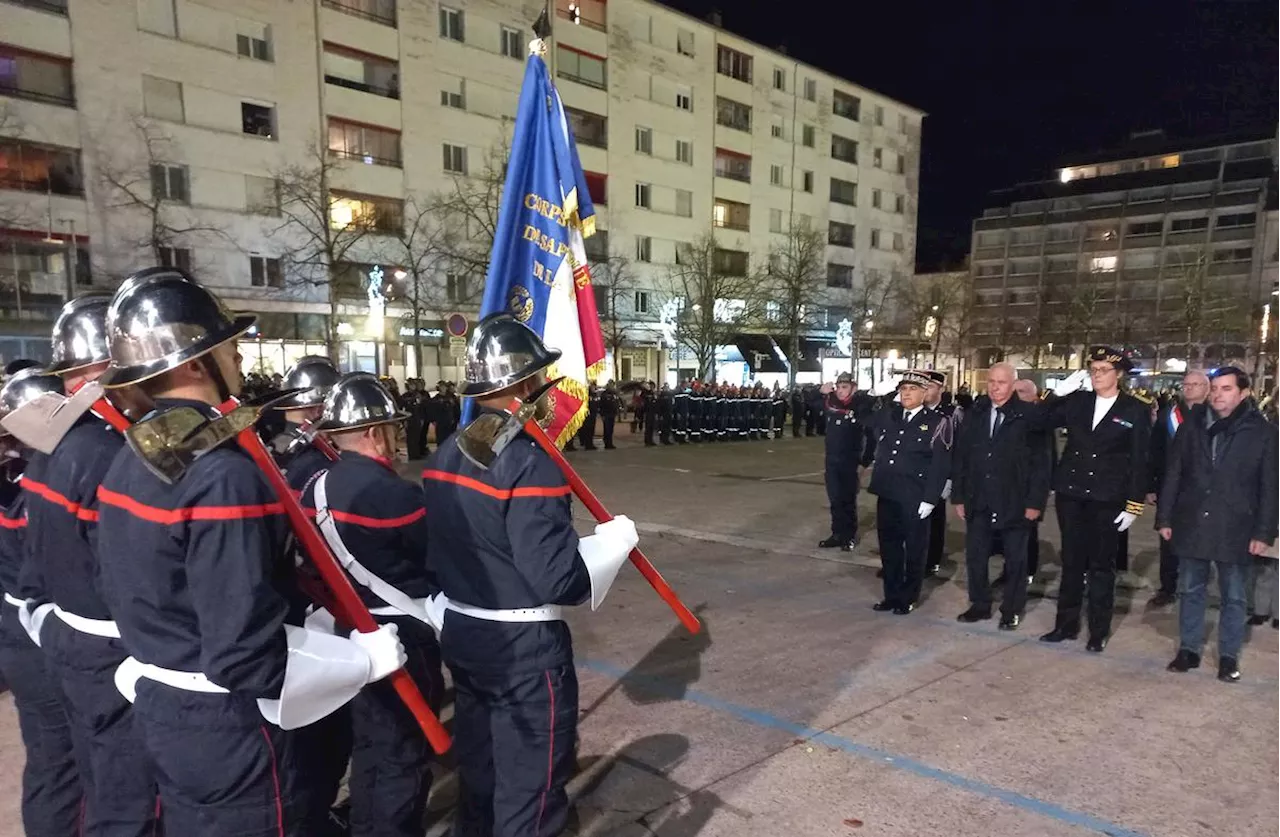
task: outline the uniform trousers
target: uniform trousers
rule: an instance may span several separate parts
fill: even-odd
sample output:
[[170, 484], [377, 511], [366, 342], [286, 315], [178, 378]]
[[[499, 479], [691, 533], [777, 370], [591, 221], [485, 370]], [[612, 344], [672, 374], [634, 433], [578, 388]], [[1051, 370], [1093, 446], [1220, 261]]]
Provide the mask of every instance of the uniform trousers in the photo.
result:
[[882, 560], [884, 601], [896, 606], [914, 604], [919, 598], [924, 575], [926, 551], [929, 533], [927, 520], [921, 520], [918, 515], [919, 503], [906, 503], [880, 497], [877, 502], [877, 529]]
[[586, 450], [594, 449], [594, 439], [596, 428], [596, 413], [589, 411], [584, 420], [579, 432], [579, 441]]
[[120, 640], [85, 634], [70, 627], [55, 614], [50, 614], [41, 629], [41, 643], [61, 688], [85, 796], [84, 837], [154, 837], [157, 806], [157, 786], [152, 761], [136, 729], [133, 709], [114, 684], [115, 670], [127, 656]]
[[831, 534], [839, 540], [847, 542], [853, 541], [857, 535], [858, 525], [856, 504], [859, 487], [859, 479], [856, 462], [834, 459], [827, 459], [825, 465], [825, 483], [830, 506], [831, 526]]
[[604, 447], [609, 448], [615, 447], [613, 439], [616, 420], [616, 415], [610, 414], [601, 414], [603, 426], [603, 432], [602, 436]]
[[461, 788], [454, 837], [548, 837], [562, 833], [570, 811], [565, 787], [574, 773], [578, 707], [578, 684], [572, 663], [550, 669], [508, 674], [472, 671], [450, 665], [455, 689], [455, 744]]
[[330, 811], [336, 802], [352, 753], [352, 723], [349, 703], [315, 723], [294, 731], [295, 744], [300, 765], [306, 772], [305, 780], [313, 806], [311, 813], [311, 832], [318, 834], [327, 833]]
[[1024, 612], [1027, 595], [1027, 556], [1029, 540], [1033, 531], [1031, 523], [1025, 520], [1006, 527], [996, 527], [988, 510], [974, 509], [966, 517], [966, 566], [970, 604], [989, 611], [992, 604], [989, 576], [989, 561], [994, 540], [998, 537], [1001, 542], [1004, 559], [1004, 587], [1001, 610], [1002, 616], [1007, 619]]
[[926, 567], [936, 567], [940, 566], [944, 554], [947, 525], [947, 502], [939, 502], [928, 518], [929, 526], [929, 540], [926, 563]]
[[32, 642], [19, 622], [16, 607], [3, 603], [0, 615], [0, 669], [12, 692], [25, 753], [22, 781], [21, 811], [23, 830], [27, 837], [70, 837], [79, 833], [83, 796], [70, 728], [59, 683], [50, 671], [44, 652]]
[[1090, 637], [1100, 638], [1109, 636], [1114, 606], [1117, 555], [1120, 539], [1114, 520], [1124, 508], [1124, 501], [1094, 501], [1058, 495], [1055, 502], [1062, 539], [1061, 561], [1062, 572], [1056, 621], [1056, 627], [1078, 631], [1080, 625], [1085, 576], [1088, 572], [1088, 592], [1087, 613]]

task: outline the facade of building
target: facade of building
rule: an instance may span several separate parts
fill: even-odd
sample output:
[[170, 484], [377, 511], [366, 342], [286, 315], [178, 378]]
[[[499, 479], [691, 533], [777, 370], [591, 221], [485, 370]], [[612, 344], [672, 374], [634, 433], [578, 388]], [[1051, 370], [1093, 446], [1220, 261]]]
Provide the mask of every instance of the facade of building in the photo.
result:
[[[443, 327], [449, 313], [477, 311], [505, 144], [510, 139], [532, 22], [542, 5], [503, 0], [397, 4], [396, 0], [222, 0], [0, 0], [0, 324], [0, 354], [34, 353], [67, 289], [109, 288], [133, 268], [158, 261], [190, 269], [235, 306], [262, 314], [256, 334], [241, 346], [247, 366], [271, 373], [333, 341], [343, 365], [428, 378], [458, 378], [457, 344]], [[556, 0], [551, 65], [569, 113], [599, 218], [588, 250], [613, 286], [596, 289], [628, 327], [617, 363], [621, 377], [659, 379], [667, 374], [670, 329], [663, 326], [663, 282], [681, 244], [714, 231], [726, 270], [758, 270], [793, 222], [827, 232], [827, 294], [806, 335], [807, 363], [831, 354], [854, 287], [866, 273], [908, 277], [914, 254], [921, 112], [648, 0]], [[756, 374], [759, 362], [743, 358], [743, 374]]]
[[1135, 136], [1125, 150], [1064, 163], [1052, 181], [1026, 184], [992, 194], [982, 216], [973, 222], [971, 267], [975, 294], [973, 340], [977, 369], [1005, 356], [1033, 369], [1079, 368], [1081, 351], [1091, 342], [1105, 341], [1126, 347], [1144, 375], [1176, 374], [1188, 366], [1247, 361], [1256, 355], [1261, 311], [1275, 289], [1274, 266], [1267, 263], [1276, 235], [1266, 222], [1276, 202], [1276, 138], [1265, 134], [1200, 141], [1175, 141], [1155, 133]]

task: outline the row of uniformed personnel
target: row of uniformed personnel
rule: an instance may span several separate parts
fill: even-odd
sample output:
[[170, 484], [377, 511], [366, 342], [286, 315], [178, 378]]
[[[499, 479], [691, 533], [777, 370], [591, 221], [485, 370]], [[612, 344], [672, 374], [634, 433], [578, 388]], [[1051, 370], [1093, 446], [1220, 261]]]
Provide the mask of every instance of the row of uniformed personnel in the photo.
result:
[[[577, 717], [576, 682], [563, 606], [599, 602], [637, 538], [631, 521], [618, 517], [582, 539], [572, 529], [568, 486], [550, 459], [522, 434], [486, 470], [460, 454], [456, 434], [430, 459], [419, 491], [391, 468], [402, 411], [372, 375], [338, 373], [310, 358], [289, 376], [299, 388], [279, 405], [293, 422], [277, 447], [295, 495], [277, 496], [251, 457], [218, 424], [241, 387], [236, 340], [255, 320], [227, 312], [212, 294], [178, 271], [155, 267], [131, 276], [112, 297], [93, 295], [68, 302], [54, 327], [54, 367], [15, 373], [0, 391], [0, 426], [27, 466], [0, 522], [0, 583], [4, 587], [0, 664], [13, 687], [28, 756], [23, 791], [24, 828], [31, 836], [180, 834], [186, 837], [316, 837], [327, 832], [329, 809], [349, 758], [352, 835], [420, 835], [430, 775], [428, 744], [384, 677], [403, 668], [437, 710], [443, 690], [441, 660], [450, 666], [455, 686], [455, 736], [462, 790], [457, 834], [552, 835], [564, 827]], [[480, 323], [469, 346], [466, 392], [485, 410], [537, 391], [544, 369], [558, 357], [526, 328], [505, 314]], [[306, 574], [284, 512], [298, 497], [381, 628], [354, 633], [302, 596]], [[118, 407], [156, 432], [125, 437], [109, 421]], [[332, 443], [336, 461], [320, 451]]]

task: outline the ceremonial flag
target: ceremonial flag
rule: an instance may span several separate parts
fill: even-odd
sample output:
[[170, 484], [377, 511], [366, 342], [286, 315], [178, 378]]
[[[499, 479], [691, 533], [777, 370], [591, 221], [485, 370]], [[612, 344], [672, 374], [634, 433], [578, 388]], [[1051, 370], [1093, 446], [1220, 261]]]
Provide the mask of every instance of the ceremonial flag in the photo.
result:
[[[543, 56], [546, 41], [536, 40], [531, 45], [519, 102], [503, 194], [480, 313], [481, 318], [497, 312], [509, 312], [540, 335], [547, 345], [563, 353], [547, 375], [563, 378], [551, 395], [553, 410], [546, 434], [562, 448], [576, 432], [587, 415], [587, 384], [605, 369], [605, 350], [583, 240], [595, 232], [595, 218], [572, 132]], [[474, 405], [467, 403], [464, 423], [474, 415]]]

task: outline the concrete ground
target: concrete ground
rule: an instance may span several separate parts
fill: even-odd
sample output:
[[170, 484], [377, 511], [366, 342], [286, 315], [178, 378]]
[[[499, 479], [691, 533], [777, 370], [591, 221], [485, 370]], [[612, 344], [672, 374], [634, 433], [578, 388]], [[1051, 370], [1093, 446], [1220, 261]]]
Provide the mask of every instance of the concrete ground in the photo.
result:
[[[961, 524], [951, 518], [942, 580], [928, 582], [920, 610], [903, 618], [869, 609], [880, 597], [872, 498], [860, 498], [863, 543], [852, 555], [813, 548], [828, 531], [820, 438], [645, 449], [623, 433], [617, 451], [575, 452], [569, 457], [610, 508], [638, 521], [642, 547], [705, 624], [704, 633], [690, 637], [636, 572], [626, 567], [600, 612], [572, 614], [581, 683], [580, 771], [570, 788], [577, 802], [573, 833], [586, 837], [762, 837], [844, 835], [989, 837], [1271, 835], [1277, 834], [1277, 634], [1269, 627], [1251, 630], [1238, 685], [1217, 682], [1214, 630], [1201, 670], [1180, 676], [1163, 671], [1176, 649], [1176, 611], [1146, 609], [1157, 560], [1150, 515], [1141, 519], [1131, 540], [1132, 572], [1122, 580], [1113, 640], [1103, 655], [1085, 653], [1083, 640], [1054, 646], [1036, 641], [1053, 623], [1059, 536], [1051, 513], [1041, 531], [1043, 568], [1020, 630], [1000, 633], [994, 621], [965, 626], [954, 619], [965, 607]], [[0, 837], [15, 837], [20, 743], [9, 697], [0, 708]], [[430, 835], [444, 834], [456, 784], [445, 769], [433, 789]]]

